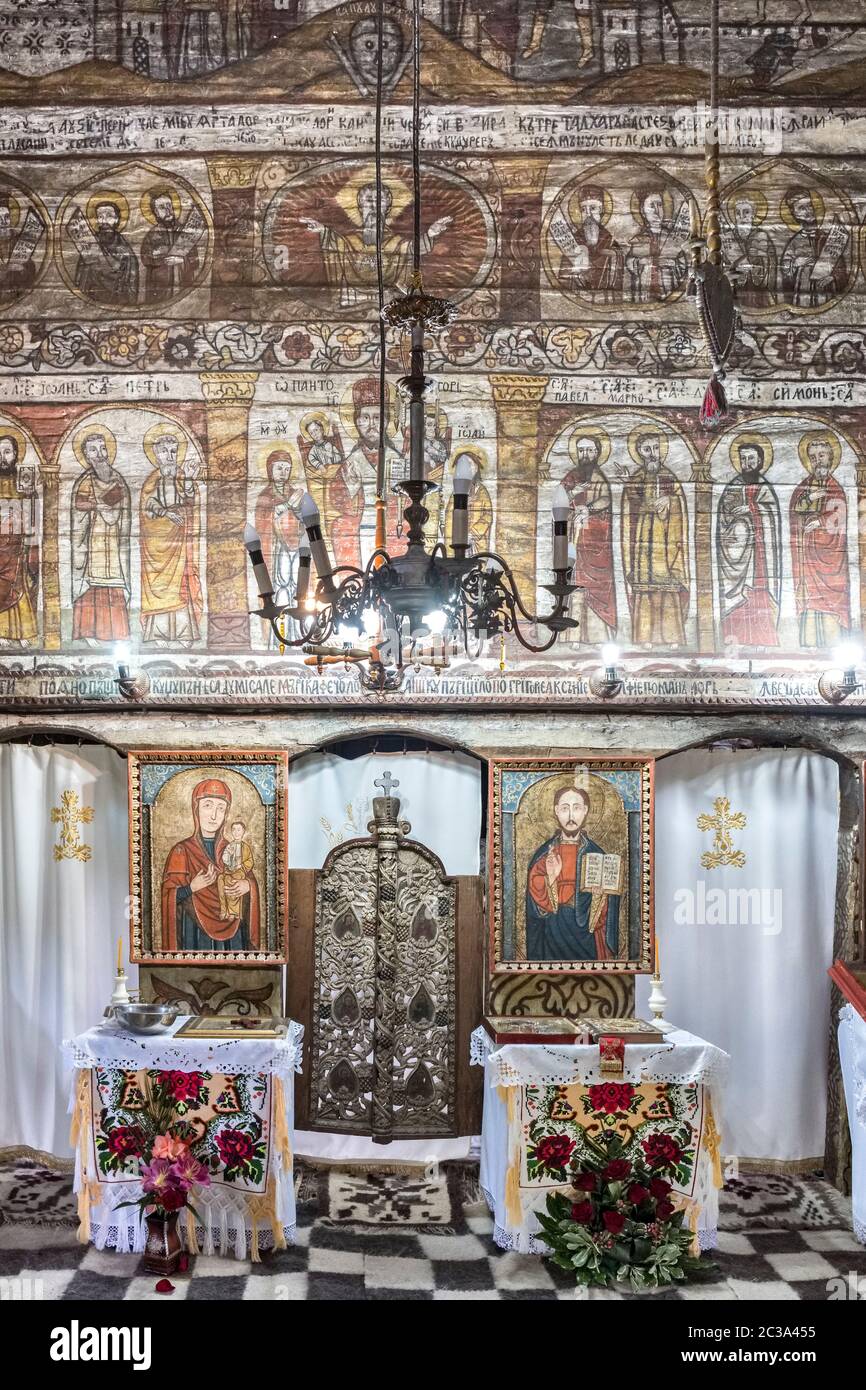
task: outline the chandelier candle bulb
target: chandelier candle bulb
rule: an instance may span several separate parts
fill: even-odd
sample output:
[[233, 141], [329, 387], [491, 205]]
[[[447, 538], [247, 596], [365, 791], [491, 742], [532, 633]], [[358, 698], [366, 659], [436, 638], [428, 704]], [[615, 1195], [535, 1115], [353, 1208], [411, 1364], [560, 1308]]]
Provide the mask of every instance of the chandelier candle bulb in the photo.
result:
[[553, 517], [553, 571], [563, 571], [568, 568], [569, 554], [568, 531], [568, 520], [570, 509], [570, 502], [568, 494], [563, 485], [559, 484], [554, 495], [552, 511]]
[[270, 575], [263, 555], [260, 536], [253, 526], [247, 523], [244, 529], [244, 543], [249, 555], [260, 597], [267, 598], [273, 596], [273, 587]]
[[460, 459], [455, 470], [453, 482], [453, 497], [451, 542], [452, 548], [461, 558], [468, 546], [469, 528], [469, 514], [468, 509], [469, 493], [473, 476], [473, 466], [464, 455]]
[[296, 588], [296, 604], [299, 609], [305, 604], [308, 592], [311, 566], [311, 552], [308, 540], [304, 537], [299, 543], [298, 554], [298, 570]]
[[316, 570], [326, 593], [330, 595], [334, 593], [334, 585], [331, 566], [326, 544], [322, 533], [320, 515], [314, 499], [309, 493], [305, 493], [301, 503], [300, 511]]

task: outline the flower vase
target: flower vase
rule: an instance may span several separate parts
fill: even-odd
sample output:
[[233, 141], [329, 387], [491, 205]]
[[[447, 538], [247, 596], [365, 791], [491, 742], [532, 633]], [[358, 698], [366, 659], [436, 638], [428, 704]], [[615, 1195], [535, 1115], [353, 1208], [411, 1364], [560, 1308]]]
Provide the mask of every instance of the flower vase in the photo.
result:
[[146, 1272], [163, 1276], [173, 1275], [177, 1270], [182, 1249], [178, 1228], [178, 1211], [168, 1212], [150, 1212], [145, 1216], [146, 1234], [143, 1265]]

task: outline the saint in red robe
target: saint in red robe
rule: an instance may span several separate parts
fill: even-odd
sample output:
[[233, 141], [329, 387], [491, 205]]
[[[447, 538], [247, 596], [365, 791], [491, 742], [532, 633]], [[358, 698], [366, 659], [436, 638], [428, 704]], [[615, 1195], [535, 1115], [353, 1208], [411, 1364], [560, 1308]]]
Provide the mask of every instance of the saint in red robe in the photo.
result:
[[[222, 854], [228, 843], [223, 832], [229, 820], [231, 808], [231, 791], [225, 783], [216, 779], [208, 779], [197, 784], [192, 793], [192, 808], [195, 830], [193, 835], [177, 843], [168, 854], [164, 870], [161, 896], [163, 947], [170, 950], [218, 951], [223, 949], [238, 950], [256, 950], [261, 948], [260, 899], [257, 881], [252, 870], [245, 875], [251, 890], [238, 901], [238, 914], [222, 919], [218, 877], [222, 870]], [[222, 799], [226, 802], [225, 816], [213, 840], [203, 836], [200, 824], [198, 802], [205, 797]], [[212, 864], [217, 868], [217, 876], [211, 884], [193, 893], [190, 886], [193, 879]]]

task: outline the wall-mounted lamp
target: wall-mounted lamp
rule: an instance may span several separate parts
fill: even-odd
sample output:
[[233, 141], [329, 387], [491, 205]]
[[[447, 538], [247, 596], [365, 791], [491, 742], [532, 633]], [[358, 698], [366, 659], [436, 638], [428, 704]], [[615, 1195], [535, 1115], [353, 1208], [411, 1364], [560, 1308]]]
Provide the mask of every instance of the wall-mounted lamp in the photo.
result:
[[589, 682], [589, 689], [593, 696], [604, 699], [612, 699], [619, 695], [623, 687], [623, 679], [618, 670], [617, 664], [620, 656], [619, 649], [614, 643], [606, 643], [601, 646], [601, 655], [603, 672], [600, 677], [591, 678]]
[[117, 674], [115, 678], [118, 689], [124, 699], [134, 702], [142, 702], [150, 692], [150, 680], [144, 672], [132, 670], [130, 665], [131, 655], [129, 644], [125, 643], [116, 643], [113, 654], [117, 669]]
[[849, 639], [837, 646], [832, 655], [832, 665], [823, 673], [818, 682], [818, 691], [828, 703], [839, 704], [859, 689], [862, 683], [858, 680], [857, 669], [863, 658], [862, 644], [857, 639]]

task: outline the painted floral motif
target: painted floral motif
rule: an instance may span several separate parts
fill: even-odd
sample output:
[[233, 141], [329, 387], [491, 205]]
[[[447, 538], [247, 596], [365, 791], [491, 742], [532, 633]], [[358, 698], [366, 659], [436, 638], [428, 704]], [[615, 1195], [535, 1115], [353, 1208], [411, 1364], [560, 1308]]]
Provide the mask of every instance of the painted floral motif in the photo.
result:
[[[267, 1182], [270, 1133], [270, 1077], [265, 1073], [248, 1076], [202, 1072], [156, 1071], [133, 1073], [97, 1068], [92, 1073], [92, 1104], [95, 1121], [94, 1146], [98, 1170], [103, 1180], [126, 1178], [143, 1172], [143, 1156], [152, 1153], [151, 1164], [170, 1166], [188, 1162], [191, 1171], [203, 1169], [210, 1181], [244, 1187], [252, 1191], [263, 1190]], [[148, 1132], [148, 1109], [143, 1100], [149, 1089], [158, 1104], [167, 1103], [171, 1121], [157, 1134]]]
[[527, 1182], [548, 1187], [552, 1182], [564, 1182], [569, 1168], [584, 1161], [592, 1145], [614, 1136], [621, 1146], [606, 1178], [610, 1181], [627, 1181], [632, 1165], [639, 1163], [659, 1172], [664, 1168], [674, 1177], [679, 1190], [687, 1191], [692, 1181], [701, 1121], [700, 1088], [694, 1085], [633, 1084], [613, 1081], [585, 1087], [573, 1086], [526, 1087], [525, 1094], [524, 1123]]

